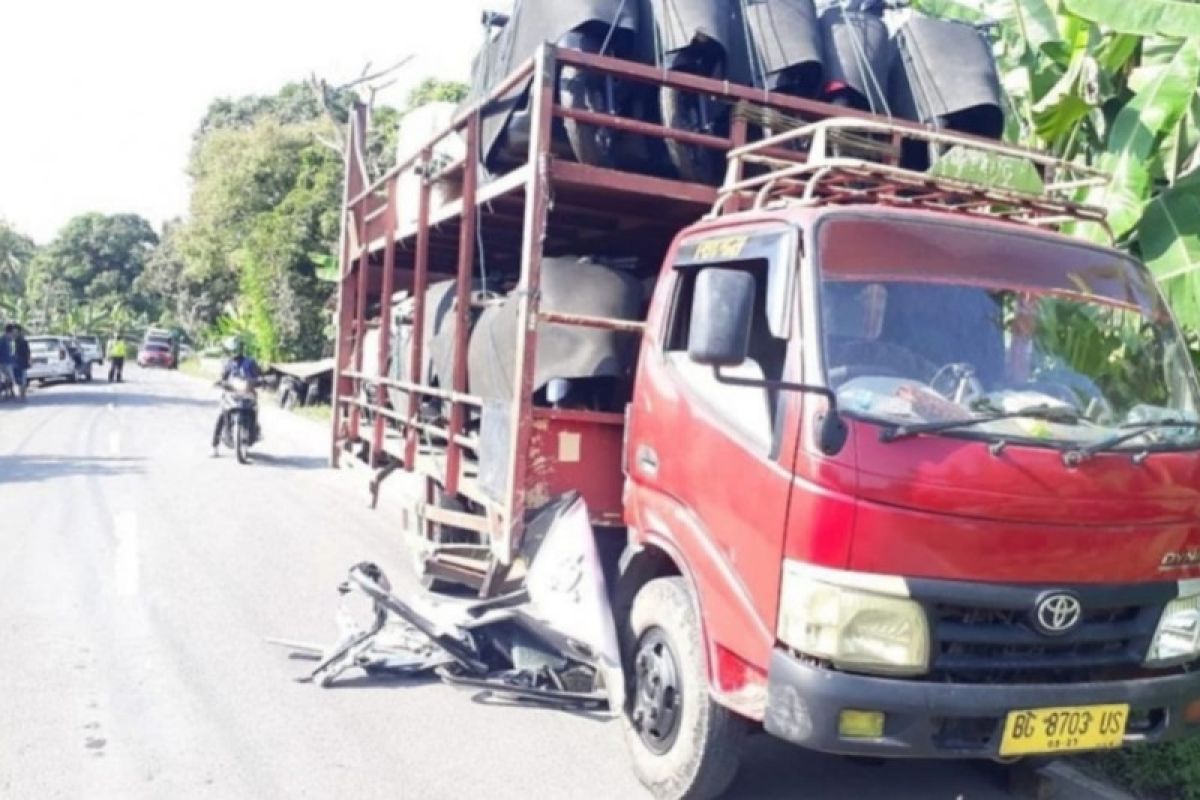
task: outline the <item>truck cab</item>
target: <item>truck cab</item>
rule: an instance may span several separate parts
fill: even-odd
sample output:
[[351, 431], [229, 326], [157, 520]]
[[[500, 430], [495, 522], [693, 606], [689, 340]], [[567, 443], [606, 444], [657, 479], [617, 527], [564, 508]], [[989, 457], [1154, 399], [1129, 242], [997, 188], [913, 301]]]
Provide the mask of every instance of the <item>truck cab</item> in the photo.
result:
[[629, 676], [631, 749], [641, 779], [663, 795], [711, 796], [746, 724], [761, 722], [775, 736], [824, 752], [863, 756], [1000, 759], [1108, 748], [1181, 736], [1200, 724], [1200, 572], [1200, 390], [1184, 341], [1148, 270], [1122, 252], [1011, 220], [922, 208], [783, 202], [710, 219], [681, 233], [670, 251], [649, 312], [627, 434], [625, 498], [631, 545], [621, 563], [629, 621], [624, 639]]

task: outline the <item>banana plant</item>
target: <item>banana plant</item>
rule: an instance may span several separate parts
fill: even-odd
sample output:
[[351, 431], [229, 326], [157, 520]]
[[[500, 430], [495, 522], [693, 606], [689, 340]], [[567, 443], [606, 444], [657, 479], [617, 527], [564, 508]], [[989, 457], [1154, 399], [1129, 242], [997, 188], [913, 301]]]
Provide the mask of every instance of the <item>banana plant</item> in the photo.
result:
[[247, 350], [257, 357], [261, 357], [253, 323], [250, 317], [242, 312], [237, 306], [231, 304], [217, 320], [212, 330], [212, 339], [221, 342], [231, 338], [237, 338], [246, 346]]
[[31, 327], [34, 309], [28, 299], [23, 296], [15, 296], [11, 297], [0, 297], [0, 323], [15, 323], [27, 328]]
[[[1009, 104], [1008, 138], [1014, 142], [1100, 167], [1113, 177], [1109, 186], [1081, 193], [1080, 200], [1104, 206], [1116, 241], [1141, 258], [1155, 274], [1185, 327], [1200, 330], [1200, 3], [1189, 0], [916, 0], [915, 7], [927, 14], [998, 23], [995, 47]], [[1074, 233], [1107, 243], [1109, 234], [1098, 226], [1078, 226]]]

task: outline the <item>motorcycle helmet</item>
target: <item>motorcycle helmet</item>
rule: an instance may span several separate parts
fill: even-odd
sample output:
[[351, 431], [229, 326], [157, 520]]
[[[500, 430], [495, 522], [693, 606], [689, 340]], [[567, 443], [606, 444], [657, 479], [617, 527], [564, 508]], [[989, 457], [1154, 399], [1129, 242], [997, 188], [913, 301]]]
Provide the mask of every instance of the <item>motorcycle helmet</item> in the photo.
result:
[[230, 356], [241, 356], [245, 355], [245, 344], [241, 338], [236, 336], [231, 336], [222, 341], [223, 348]]

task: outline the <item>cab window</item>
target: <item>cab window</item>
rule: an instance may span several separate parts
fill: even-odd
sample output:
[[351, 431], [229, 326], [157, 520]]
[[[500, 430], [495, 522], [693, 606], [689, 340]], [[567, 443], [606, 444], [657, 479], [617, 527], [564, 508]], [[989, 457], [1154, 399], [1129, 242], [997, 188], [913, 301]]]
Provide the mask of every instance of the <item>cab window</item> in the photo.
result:
[[729, 260], [702, 260], [701, 264], [687, 258], [687, 250], [677, 265], [677, 283], [665, 338], [665, 356], [693, 397], [698, 400], [741, 440], [757, 452], [767, 455], [774, 453], [779, 419], [779, 393], [776, 389], [729, 385], [716, 380], [712, 368], [697, 364], [688, 357], [687, 350], [696, 280], [704, 269], [717, 268], [743, 271], [754, 277], [756, 290], [748, 359], [741, 366], [722, 370], [732, 376], [759, 381], [782, 381], [787, 351], [791, 288], [791, 259], [775, 257], [782, 250], [772, 240], [770, 253], [764, 256]]

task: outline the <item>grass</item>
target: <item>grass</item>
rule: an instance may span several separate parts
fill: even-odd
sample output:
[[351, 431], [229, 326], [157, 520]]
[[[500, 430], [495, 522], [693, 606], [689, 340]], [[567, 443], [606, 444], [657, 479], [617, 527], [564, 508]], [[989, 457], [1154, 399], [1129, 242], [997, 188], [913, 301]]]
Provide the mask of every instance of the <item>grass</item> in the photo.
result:
[[330, 422], [332, 418], [332, 406], [328, 404], [321, 404], [302, 407], [293, 407], [292, 412], [301, 417], [320, 422]]
[[216, 364], [210, 361], [205, 361], [197, 358], [182, 359], [178, 368], [181, 373], [211, 381], [216, 380], [219, 374], [219, 369]]
[[1093, 762], [1105, 775], [1143, 797], [1177, 800], [1200, 800], [1200, 736], [1163, 744], [1141, 745], [1125, 750], [1096, 756]]

